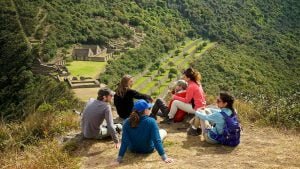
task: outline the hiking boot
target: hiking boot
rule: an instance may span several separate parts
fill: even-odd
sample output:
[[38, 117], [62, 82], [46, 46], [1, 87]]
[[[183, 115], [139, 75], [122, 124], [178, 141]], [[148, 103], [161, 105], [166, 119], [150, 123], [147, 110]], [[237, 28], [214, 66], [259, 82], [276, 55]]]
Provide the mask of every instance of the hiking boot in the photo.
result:
[[168, 117], [166, 118], [162, 121], [160, 122], [166, 124], [171, 124], [173, 122], [173, 118], [169, 119], [171, 118]]
[[201, 134], [202, 132], [200, 128], [194, 129], [191, 127], [190, 126], [187, 130], [187, 135], [196, 136], [202, 135]]

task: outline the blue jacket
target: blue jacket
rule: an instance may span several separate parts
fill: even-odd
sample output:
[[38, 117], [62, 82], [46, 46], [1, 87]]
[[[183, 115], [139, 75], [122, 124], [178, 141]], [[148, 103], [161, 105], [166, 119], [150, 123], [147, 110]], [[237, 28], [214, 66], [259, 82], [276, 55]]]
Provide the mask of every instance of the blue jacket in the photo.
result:
[[122, 139], [121, 146], [118, 157], [118, 161], [121, 161], [126, 152], [127, 148], [133, 152], [136, 153], [152, 153], [154, 150], [154, 148], [158, 151], [159, 155], [164, 159], [166, 158], [159, 132], [159, 129], [157, 124], [155, 120], [148, 116], [144, 115], [140, 117], [140, 121], [137, 127], [133, 129], [130, 125], [129, 117], [124, 122], [124, 123], [122, 131]]
[[221, 113], [220, 112], [222, 111], [226, 113], [229, 117], [232, 113], [232, 111], [231, 110], [227, 108], [218, 109], [210, 108], [206, 108], [210, 110], [213, 113], [208, 115], [200, 111], [197, 111], [195, 115], [200, 118], [200, 119], [209, 121], [215, 123], [215, 127], [212, 127], [209, 133], [208, 132], [208, 137], [213, 140], [211, 136], [210, 137], [210, 132], [212, 132], [216, 133], [221, 134], [223, 133], [223, 129], [225, 124], [225, 120]]

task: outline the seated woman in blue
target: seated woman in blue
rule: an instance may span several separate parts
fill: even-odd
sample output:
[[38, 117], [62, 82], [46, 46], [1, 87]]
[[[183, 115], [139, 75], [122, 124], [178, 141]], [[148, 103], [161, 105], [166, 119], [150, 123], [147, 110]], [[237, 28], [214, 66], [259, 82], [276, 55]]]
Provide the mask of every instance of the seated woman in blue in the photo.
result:
[[[195, 116], [199, 118], [200, 118], [201, 125], [202, 131], [206, 131], [203, 134], [205, 141], [209, 143], [216, 144], [219, 142], [215, 140], [211, 137], [211, 132], [222, 134], [225, 123], [225, 121], [221, 113], [220, 114], [221, 111], [225, 112], [228, 116], [231, 116], [236, 114], [234, 107], [233, 109], [234, 98], [230, 94], [223, 92], [221, 92], [218, 97], [217, 100], [217, 105], [219, 109], [215, 108], [205, 108], [205, 110], [201, 110], [196, 112]], [[210, 125], [209, 121], [210, 122], [214, 124], [214, 126]], [[211, 130], [206, 130], [208, 128]]]
[[135, 102], [133, 109], [134, 110], [131, 114], [129, 118], [124, 121], [121, 146], [120, 150], [118, 155], [117, 162], [120, 163], [128, 147], [131, 152], [145, 154], [154, 152], [154, 147], [161, 157], [163, 161], [170, 164], [173, 160], [167, 157], [163, 148], [162, 141], [166, 135], [166, 131], [161, 129], [159, 130], [158, 126], [156, 122], [153, 118], [149, 117], [150, 111], [152, 104], [147, 103], [145, 100], [141, 99]]

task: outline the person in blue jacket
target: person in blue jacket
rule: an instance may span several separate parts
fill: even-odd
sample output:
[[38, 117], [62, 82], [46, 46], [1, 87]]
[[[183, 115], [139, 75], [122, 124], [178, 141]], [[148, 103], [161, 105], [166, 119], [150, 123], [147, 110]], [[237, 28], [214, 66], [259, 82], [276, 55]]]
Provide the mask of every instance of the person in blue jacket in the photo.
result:
[[135, 101], [133, 109], [134, 110], [131, 114], [129, 118], [124, 121], [123, 129], [121, 146], [118, 154], [117, 163], [121, 163], [127, 149], [134, 153], [138, 153], [145, 154], [152, 153], [156, 149], [161, 158], [164, 162], [169, 163], [173, 162], [173, 159], [167, 157], [162, 144], [162, 140], [166, 137], [167, 134], [165, 130], [159, 129], [159, 128], [155, 120], [149, 116], [151, 112], [150, 110], [152, 106], [152, 104], [147, 103], [145, 100], [142, 99]]
[[[203, 132], [203, 136], [206, 142], [214, 144], [215, 144], [219, 143], [211, 137], [212, 132], [222, 134], [225, 123], [225, 121], [221, 113], [220, 114], [221, 111], [225, 112], [228, 116], [232, 116], [237, 114], [233, 106], [234, 100], [233, 96], [225, 92], [221, 92], [218, 97], [217, 100], [217, 104], [218, 108], [206, 108], [203, 110], [197, 111], [195, 115], [196, 115], [196, 117], [200, 118], [201, 127]], [[208, 128], [211, 130], [206, 130]], [[210, 124], [215, 124], [213, 125]]]

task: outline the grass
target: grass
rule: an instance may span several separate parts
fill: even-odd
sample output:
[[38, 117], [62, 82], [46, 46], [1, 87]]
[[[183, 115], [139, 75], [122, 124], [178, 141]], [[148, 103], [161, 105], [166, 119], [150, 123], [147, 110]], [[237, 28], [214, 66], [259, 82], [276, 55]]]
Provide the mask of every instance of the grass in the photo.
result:
[[[179, 56], [175, 56], [172, 58], [168, 58], [162, 63], [160, 67], [164, 69], [165, 69], [166, 72], [160, 76], [156, 76], [156, 71], [151, 72], [151, 73], [155, 78], [154, 80], [149, 82], [145, 83], [149, 78], [150, 77], [141, 77], [137, 79], [133, 87], [135, 89], [140, 89], [140, 92], [144, 93], [151, 94], [151, 91], [156, 95], [164, 92], [164, 90], [167, 90], [167, 87], [170, 82], [168, 78], [167, 79], [168, 73], [168, 71], [170, 67], [167, 63], [171, 61], [175, 63], [175, 65], [180, 65], [186, 68], [189, 64], [190, 59], [189, 58], [193, 57], [192, 52], [196, 49], [199, 44], [203, 42], [198, 39], [197, 40], [191, 41], [190, 41], [183, 46], [186, 47], [191, 47], [185, 51], [181, 51], [178, 55]], [[161, 87], [159, 88], [155, 85], [160, 79], [161, 81]], [[184, 56], [184, 53], [186, 53], [189, 55]], [[202, 50], [205, 52], [206, 48]], [[208, 47], [211, 43], [207, 43], [209, 44]], [[190, 45], [193, 44], [192, 46]]]
[[22, 123], [16, 123], [0, 124], [0, 168], [12, 168], [37, 169], [44, 168], [42, 169], [51, 168], [79, 168], [78, 159], [70, 156], [68, 152], [63, 149], [63, 145], [59, 143], [57, 136], [61, 135], [70, 130], [78, 130], [79, 126], [79, 116], [72, 112], [62, 112], [52, 109], [50, 105], [47, 109], [44, 105], [44, 109], [29, 115]]
[[85, 102], [89, 100], [91, 98], [97, 98], [97, 93], [100, 88], [79, 88], [75, 89], [72, 89], [72, 90], [80, 100]]
[[134, 83], [133, 88], [135, 88], [139, 86], [149, 79], [149, 77], [145, 76], [141, 76], [143, 77], [139, 77]]
[[101, 62], [83, 61], [71, 61], [67, 67], [68, 69], [71, 74], [71, 75], [76, 76], [86, 76], [96, 78], [98, 78], [99, 73], [103, 72], [105, 69], [105, 65], [106, 67], [107, 62]]
[[[280, 131], [269, 127], [251, 127], [251, 125], [245, 125], [244, 128], [241, 139], [241, 144], [235, 148], [218, 145], [212, 145], [205, 142], [201, 141], [200, 137], [188, 136], [186, 135], [186, 131], [181, 129], [187, 127], [185, 123], [176, 123], [169, 125], [159, 123], [160, 119], [160, 116], [157, 123], [161, 128], [167, 130], [168, 134], [163, 144], [166, 154], [175, 160], [173, 164], [167, 164], [162, 161], [156, 151], [150, 154], [144, 155], [131, 153], [128, 150], [123, 158], [124, 162], [117, 167], [126, 169], [134, 168], [196, 168], [237, 168], [299, 168], [300, 152], [299, 148], [300, 144], [298, 135], [292, 133]], [[83, 142], [77, 151], [76, 156], [82, 157], [82, 164], [81, 168], [85, 169], [100, 168], [112, 168], [112, 162], [117, 158], [118, 150], [113, 148], [113, 143], [111, 140], [99, 141], [92, 141], [88, 140]], [[215, 159], [226, 159], [220, 161]], [[100, 158], [102, 162], [98, 162]]]

